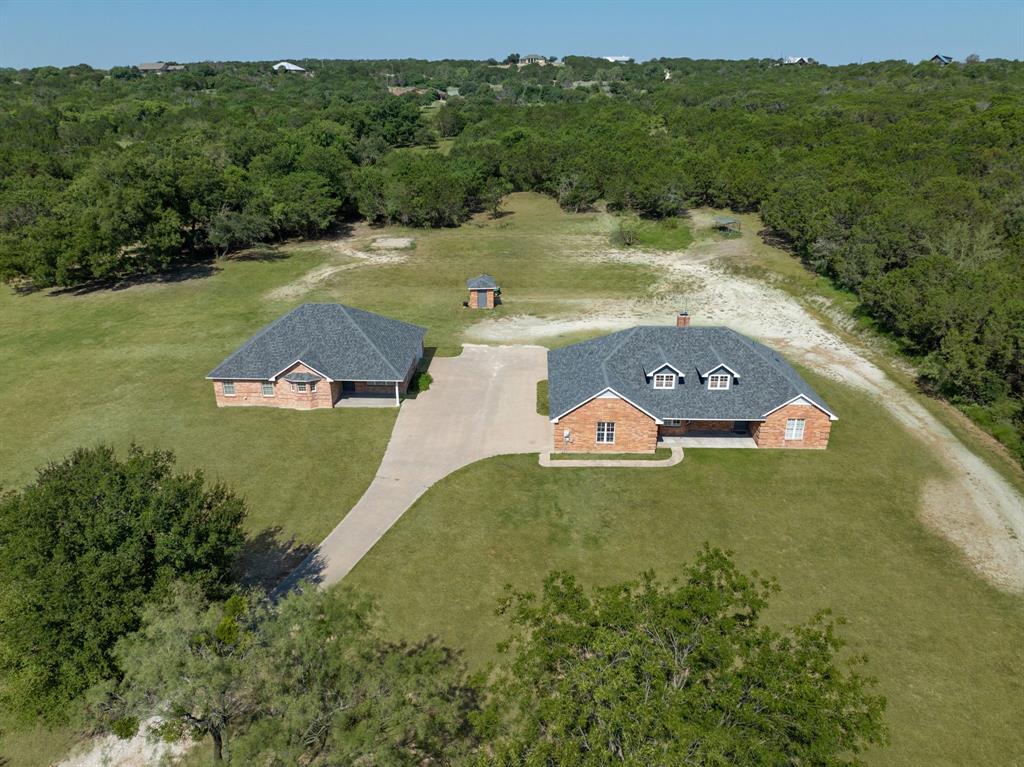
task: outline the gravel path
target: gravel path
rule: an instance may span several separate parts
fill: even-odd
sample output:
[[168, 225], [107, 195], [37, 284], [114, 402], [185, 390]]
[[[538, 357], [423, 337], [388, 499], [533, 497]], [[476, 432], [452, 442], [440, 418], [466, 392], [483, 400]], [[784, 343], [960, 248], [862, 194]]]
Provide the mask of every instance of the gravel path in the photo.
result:
[[612, 331], [640, 324], [667, 324], [679, 309], [689, 309], [696, 324], [726, 325], [762, 341], [820, 373], [870, 393], [932, 450], [946, 468], [946, 478], [928, 483], [922, 495], [921, 515], [927, 524], [958, 546], [976, 570], [1002, 589], [1024, 592], [1024, 498], [996, 471], [967, 448], [911, 395], [868, 359], [867, 350], [848, 342], [824, 326], [792, 296], [763, 282], [736, 275], [725, 268], [729, 258], [743, 253], [750, 233], [743, 238], [700, 242], [684, 253], [625, 251], [599, 248], [579, 255], [583, 260], [643, 264], [660, 270], [664, 278], [651, 297], [628, 301], [602, 301], [592, 309], [580, 308], [572, 317], [545, 319], [529, 315], [486, 319], [469, 329], [470, 339], [492, 342], [544, 342], [560, 335], [591, 331]]

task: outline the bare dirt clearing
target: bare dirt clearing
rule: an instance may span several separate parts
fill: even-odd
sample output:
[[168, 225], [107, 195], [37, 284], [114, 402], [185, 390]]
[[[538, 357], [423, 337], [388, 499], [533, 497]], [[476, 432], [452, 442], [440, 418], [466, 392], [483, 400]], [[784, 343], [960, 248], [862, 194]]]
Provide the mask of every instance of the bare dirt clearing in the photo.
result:
[[332, 254], [332, 260], [308, 272], [292, 282], [269, 291], [265, 296], [270, 301], [287, 301], [297, 299], [318, 288], [339, 273], [367, 266], [399, 263], [407, 259], [414, 242], [412, 238], [400, 237], [379, 237], [372, 240], [367, 227], [359, 226], [350, 237], [301, 243], [303, 248], [312, 247], [319, 248]]
[[[582, 259], [646, 265], [658, 269], [664, 277], [649, 296], [629, 301], [601, 301], [569, 318], [559, 317], [547, 319], [529, 315], [483, 320], [467, 331], [472, 340], [496, 342], [542, 342], [563, 335], [611, 331], [639, 324], [665, 324], [677, 310], [690, 309], [697, 324], [724, 324], [778, 348], [797, 361], [832, 378], [869, 392], [936, 453], [950, 474], [948, 480], [931, 484], [923, 493], [921, 516], [929, 525], [959, 547], [973, 567], [992, 582], [1010, 591], [1024, 591], [1024, 499], [1001, 475], [961, 443], [956, 436], [868, 358], [867, 351], [823, 326], [797, 299], [772, 286], [728, 272], [728, 259], [749, 253], [748, 233], [743, 238], [703, 239], [684, 252], [625, 251], [598, 247], [577, 254]], [[710, 226], [710, 215], [694, 215], [695, 227]]]
[[160, 721], [154, 717], [142, 723], [139, 734], [129, 739], [122, 739], [114, 735], [101, 736], [89, 741], [84, 749], [60, 762], [56, 767], [140, 767], [144, 765], [156, 765], [173, 763], [189, 751], [197, 743], [187, 739], [172, 743], [149, 734], [149, 729]]

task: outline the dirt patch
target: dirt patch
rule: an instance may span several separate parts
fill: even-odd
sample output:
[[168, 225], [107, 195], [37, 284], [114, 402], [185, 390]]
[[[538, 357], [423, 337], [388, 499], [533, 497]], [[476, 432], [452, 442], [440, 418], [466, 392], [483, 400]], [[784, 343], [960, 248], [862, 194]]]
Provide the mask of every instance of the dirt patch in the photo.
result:
[[[603, 302], [595, 309], [578, 311], [572, 317], [547, 319], [526, 315], [484, 319], [466, 332], [472, 340], [496, 342], [537, 342], [563, 335], [613, 331], [641, 324], [666, 324], [678, 310], [689, 309], [696, 324], [729, 326], [783, 351], [787, 356], [829, 377], [869, 393], [931, 448], [946, 470], [948, 480], [930, 485], [923, 493], [921, 515], [926, 523], [960, 548], [973, 567], [996, 585], [1012, 591], [1024, 591], [1024, 500], [1002, 476], [962, 444], [915, 399], [868, 359], [866, 350], [830, 331], [791, 295], [764, 283], [731, 273], [725, 267], [730, 257], [749, 254], [748, 233], [742, 239], [702, 240], [683, 253], [601, 250], [579, 253], [581, 260], [642, 264], [658, 270], [663, 278], [650, 295], [631, 301]], [[693, 225], [711, 225], [694, 215]]]
[[411, 237], [382, 237], [374, 240], [371, 245], [372, 249], [382, 250], [400, 250], [409, 249], [415, 247], [415, 240]]
[[154, 717], [142, 724], [139, 734], [129, 739], [121, 739], [113, 735], [91, 739], [83, 750], [58, 763], [55, 767], [149, 767], [153, 765], [168, 764], [172, 763], [182, 756], [195, 745], [195, 741], [185, 740], [174, 743], [169, 743], [148, 735], [149, 728], [160, 720]]
[[[408, 254], [399, 250], [363, 250], [367, 245], [364, 238], [343, 238], [345, 239], [317, 241], [314, 245], [333, 254], [331, 261], [315, 268], [293, 281], [267, 292], [265, 298], [272, 301], [291, 301], [311, 292], [339, 273], [368, 266], [400, 263], [408, 258]], [[376, 248], [376, 241], [391, 239], [405, 240], [410, 238], [378, 238], [371, 247]]]

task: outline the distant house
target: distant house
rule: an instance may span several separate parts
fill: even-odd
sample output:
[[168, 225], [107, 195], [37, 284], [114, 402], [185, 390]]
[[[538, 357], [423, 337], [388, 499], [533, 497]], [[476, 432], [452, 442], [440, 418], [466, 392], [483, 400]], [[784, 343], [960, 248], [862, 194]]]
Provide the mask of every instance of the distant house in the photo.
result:
[[837, 420], [824, 401], [777, 352], [726, 327], [691, 327], [688, 313], [679, 313], [675, 326], [640, 326], [548, 352], [549, 402], [555, 452], [654, 452], [658, 445], [696, 436], [724, 445], [744, 443], [761, 448], [826, 448], [832, 423]]
[[787, 65], [800, 65], [800, 66], [813, 64], [815, 62], [810, 57], [796, 56], [790, 56], [783, 59], [783, 63]]
[[393, 400], [396, 407], [407, 389], [423, 355], [424, 328], [344, 305], [306, 303], [263, 328], [205, 377], [213, 382], [217, 406], [265, 406], [295, 409], [332, 408], [344, 399], [373, 397]]
[[521, 57], [518, 63], [522, 66], [533, 64], [538, 64], [542, 66], [546, 65], [548, 62], [545, 56], [538, 54], [528, 54]]
[[293, 63], [286, 61], [282, 61], [272, 66], [275, 71], [280, 71], [301, 73], [305, 73], [307, 70]]
[[491, 309], [500, 303], [500, 289], [494, 277], [487, 274], [482, 274], [466, 281], [469, 294], [468, 307], [474, 309]]
[[627, 63], [632, 61], [632, 57], [628, 56], [619, 55], [617, 56], [605, 56], [601, 58], [603, 58], [611, 63]]
[[136, 68], [141, 72], [145, 74], [149, 74], [153, 73], [158, 74], [168, 71], [169, 65], [164, 62], [152, 62], [148, 63], [144, 63], [138, 64]]
[[954, 63], [954, 59], [949, 56], [939, 54], [935, 54], [928, 62], [938, 64], [944, 66]]

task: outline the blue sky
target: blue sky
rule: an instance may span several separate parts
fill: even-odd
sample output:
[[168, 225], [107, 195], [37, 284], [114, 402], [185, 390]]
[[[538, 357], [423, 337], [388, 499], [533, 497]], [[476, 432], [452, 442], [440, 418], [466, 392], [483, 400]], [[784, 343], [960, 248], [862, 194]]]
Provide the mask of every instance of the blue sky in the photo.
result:
[[515, 0], [450, 2], [289, 2], [246, 2], [206, 0], [120, 1], [0, 0], [0, 66], [19, 67], [87, 63], [101, 68], [155, 60], [261, 60], [291, 58], [503, 58], [508, 52], [553, 54], [629, 55], [642, 60], [666, 55], [696, 58], [738, 58], [807, 55], [829, 64], [896, 58], [916, 61], [940, 52], [961, 59], [967, 55], [1024, 59], [1024, 0], [961, 2], [589, 2]]

